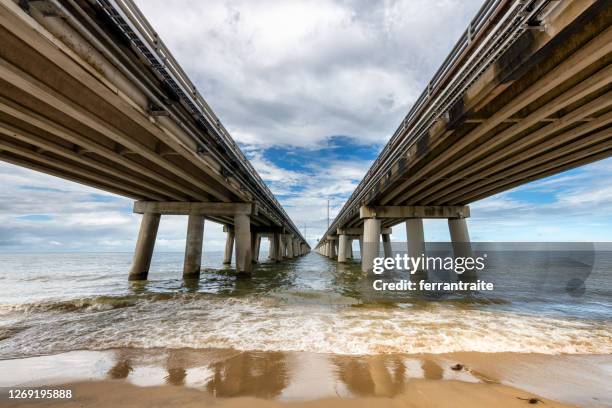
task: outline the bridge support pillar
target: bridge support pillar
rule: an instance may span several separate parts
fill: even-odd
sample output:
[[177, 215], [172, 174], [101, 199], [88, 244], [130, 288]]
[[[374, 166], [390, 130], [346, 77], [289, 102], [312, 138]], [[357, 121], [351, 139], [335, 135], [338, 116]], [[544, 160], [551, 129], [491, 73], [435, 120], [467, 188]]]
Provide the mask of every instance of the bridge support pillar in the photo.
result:
[[281, 242], [280, 233], [275, 231], [272, 235], [271, 246], [273, 248], [272, 255], [272, 259], [276, 262], [280, 262], [282, 259], [281, 246]]
[[381, 220], [376, 218], [364, 218], [363, 241], [363, 251], [361, 263], [362, 263], [362, 272], [368, 273], [372, 271], [374, 259], [378, 256], [380, 242], [381, 228]]
[[236, 272], [240, 275], [246, 275], [250, 276], [252, 268], [251, 245], [250, 216], [246, 214], [234, 214], [235, 243], [236, 261]]
[[393, 257], [392, 247], [390, 238], [390, 234], [382, 234], [383, 248], [384, 252], [384, 256], [387, 258]]
[[[424, 235], [423, 218], [414, 218], [412, 219], [406, 219], [406, 225], [407, 247], [408, 256], [412, 258], [418, 258], [425, 254], [425, 244]], [[427, 280], [427, 270], [424, 268], [412, 274], [411, 280], [416, 281]]]
[[268, 257], [266, 257], [270, 260], [274, 260], [275, 259], [274, 250], [274, 238], [273, 234], [267, 234], [266, 237], [268, 241], [269, 245], [268, 253]]
[[[453, 219], [448, 219], [449, 230], [452, 244], [454, 257], [473, 257], [473, 255], [466, 219], [464, 218], [455, 218]], [[457, 276], [461, 280], [468, 281], [475, 280], [477, 277], [475, 270], [471, 270]]]
[[347, 253], [346, 258], [349, 259], [353, 259], [353, 250], [352, 246], [353, 240], [354, 239], [348, 238], [347, 243]]
[[339, 235], [339, 236], [338, 261], [338, 262], [342, 263], [346, 262], [348, 249], [348, 236], [344, 234]]
[[297, 257], [302, 255], [301, 252], [300, 244], [297, 238], [293, 238], [292, 240], [293, 248], [293, 253], [294, 257]]
[[329, 257], [333, 259], [334, 257], [335, 259], [337, 255], [336, 246], [336, 241], [329, 241], [330, 248], [329, 253]]
[[261, 239], [261, 235], [257, 233], [252, 233], [251, 241], [252, 249], [252, 263], [258, 263]]
[[235, 237], [234, 236], [234, 231], [231, 227], [226, 227], [226, 242], [225, 246], [224, 259], [223, 263], [226, 264], [231, 264]]
[[183, 279], [197, 279], [200, 275], [202, 254], [204, 227], [205, 221], [204, 216], [200, 215], [190, 214], [188, 218], [188, 223], [185, 254], [183, 273]]
[[293, 258], [294, 256], [293, 249], [294, 251], [293, 239], [292, 235], [288, 234], [286, 234], [285, 237], [286, 248], [287, 258]]
[[144, 213], [141, 222], [139, 234], [135, 249], [134, 257], [131, 269], [129, 275], [129, 280], [143, 280], [147, 279], [159, 225], [161, 215], [157, 213]]
[[363, 259], [363, 235], [360, 235], [359, 240], [358, 238], [359, 243], [360, 259]]

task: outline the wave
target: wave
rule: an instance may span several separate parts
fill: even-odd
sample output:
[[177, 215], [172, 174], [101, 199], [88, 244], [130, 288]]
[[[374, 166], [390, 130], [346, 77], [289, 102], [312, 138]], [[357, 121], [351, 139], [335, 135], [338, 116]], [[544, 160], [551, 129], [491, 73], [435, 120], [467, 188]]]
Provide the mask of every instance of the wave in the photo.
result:
[[278, 298], [258, 298], [253, 296], [234, 298], [197, 294], [153, 295], [143, 296], [101, 297], [68, 301], [23, 305], [21, 311], [27, 312], [20, 323], [29, 322], [26, 329], [10, 333], [0, 344], [0, 356], [7, 358], [28, 355], [53, 353], [78, 349], [99, 350], [124, 347], [143, 348], [230, 348], [247, 351], [293, 351], [361, 355], [387, 353], [443, 353], [465, 351], [496, 352], [525, 352], [555, 354], [612, 354], [612, 322], [576, 320], [528, 315], [506, 311], [467, 309], [444, 304], [435, 304], [424, 307], [359, 307], [313, 303], [297, 304]]
[[133, 306], [140, 302], [147, 301], [151, 302], [171, 299], [177, 296], [176, 294], [163, 294], [158, 294], [139, 295], [119, 296], [100, 296], [62, 300], [52, 300], [28, 303], [12, 304], [0, 304], [0, 313], [19, 312], [25, 313], [60, 312], [93, 311], [102, 311]]

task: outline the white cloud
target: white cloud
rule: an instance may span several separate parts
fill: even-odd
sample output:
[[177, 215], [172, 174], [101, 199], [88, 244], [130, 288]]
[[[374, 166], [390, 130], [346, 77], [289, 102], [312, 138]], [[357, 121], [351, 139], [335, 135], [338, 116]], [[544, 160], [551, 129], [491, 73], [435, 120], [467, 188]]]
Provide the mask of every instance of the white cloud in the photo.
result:
[[314, 147], [331, 135], [348, 135], [362, 142], [381, 144], [387, 140], [480, 6], [482, 0], [394, 1], [293, 0], [289, 1], [210, 0], [205, 2], [192, 0], [175, 1], [170, 8], [165, 0], [139, 0], [139, 6], [236, 139], [242, 143], [262, 146], [287, 145]]

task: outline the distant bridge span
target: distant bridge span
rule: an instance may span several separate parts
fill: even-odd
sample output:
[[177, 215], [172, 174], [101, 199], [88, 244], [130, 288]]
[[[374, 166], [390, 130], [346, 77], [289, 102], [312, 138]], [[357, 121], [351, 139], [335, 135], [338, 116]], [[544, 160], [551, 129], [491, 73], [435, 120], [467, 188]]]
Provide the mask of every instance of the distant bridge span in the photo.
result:
[[224, 224], [228, 236], [225, 261], [230, 263], [235, 239], [236, 268], [239, 273], [250, 273], [252, 261], [257, 261], [261, 236], [271, 239], [271, 257], [276, 260], [305, 254], [309, 249], [309, 245], [155, 32], [131, 0], [0, 0], [0, 160], [91, 186], [137, 200], [133, 211], [144, 214], [129, 279], [146, 279], [148, 272], [161, 214], [189, 214], [184, 272], [184, 277], [195, 278], [200, 272], [204, 220], [208, 219]]
[[[409, 254], [417, 257], [423, 249], [423, 218], [448, 218], [452, 242], [470, 242], [465, 218], [469, 216], [468, 204], [526, 183], [611, 156], [612, 152], [612, 93], [611, 89], [612, 75], [612, 2], [604, 0], [553, 1], [539, 0], [522, 1], [487, 0], [479, 12], [333, 222], [316, 248], [319, 253], [345, 261], [350, 252], [350, 239], [357, 238], [363, 244], [362, 269], [368, 271], [377, 252], [382, 230], [406, 221]], [[390, 253], [388, 232], [382, 234], [385, 252]]]

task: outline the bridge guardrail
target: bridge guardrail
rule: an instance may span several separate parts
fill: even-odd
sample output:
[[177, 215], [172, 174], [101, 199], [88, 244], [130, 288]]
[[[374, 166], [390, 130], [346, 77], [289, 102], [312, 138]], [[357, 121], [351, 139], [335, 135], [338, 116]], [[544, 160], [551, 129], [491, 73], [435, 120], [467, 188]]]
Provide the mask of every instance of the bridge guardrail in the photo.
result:
[[301, 239], [306, 241], [287, 213], [230, 135], [219, 119], [172, 55], [156, 32], [132, 0], [95, 0], [147, 61], [157, 74], [161, 76], [166, 83], [181, 100], [193, 116], [195, 120], [200, 122], [215, 135], [224, 147], [243, 168], [247, 175], [256, 182], [256, 187], [264, 194], [264, 198], [271, 203], [273, 208], [284, 218], [278, 221], [288, 224]]
[[[526, 23], [539, 13], [550, 0], [487, 0], [473, 19], [411, 108], [374, 162], [331, 224], [324, 236], [335, 230], [340, 222], [352, 215], [357, 209], [369, 187], [379, 182], [386, 172], [416, 140], [434, 124], [481, 74], [491, 64], [503, 53], [526, 28]], [[468, 59], [461, 68], [458, 64], [463, 59]], [[499, 20], [494, 26], [490, 26], [497, 16]]]

